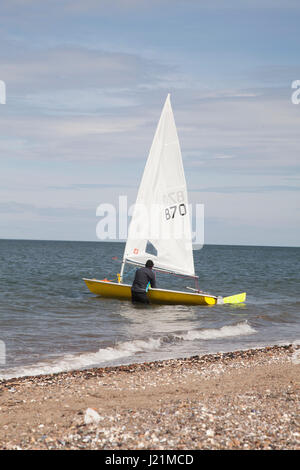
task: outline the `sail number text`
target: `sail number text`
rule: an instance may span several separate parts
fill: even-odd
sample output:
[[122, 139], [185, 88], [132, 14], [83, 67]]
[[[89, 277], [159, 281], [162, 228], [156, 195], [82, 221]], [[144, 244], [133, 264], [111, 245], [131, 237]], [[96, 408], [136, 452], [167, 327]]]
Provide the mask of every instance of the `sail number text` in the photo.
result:
[[[166, 220], [173, 219], [174, 219], [176, 213], [178, 213], [182, 216], [186, 215], [186, 207], [184, 203], [183, 203], [178, 206], [175, 205], [165, 209], [165, 214]], [[178, 212], [177, 210], [178, 207]]]
[[175, 191], [169, 193], [163, 197], [165, 204], [173, 204], [168, 207], [166, 207], [164, 211], [166, 220], [174, 219], [177, 214], [181, 216], [182, 216], [186, 215], [187, 211], [185, 201], [185, 196], [183, 191]]

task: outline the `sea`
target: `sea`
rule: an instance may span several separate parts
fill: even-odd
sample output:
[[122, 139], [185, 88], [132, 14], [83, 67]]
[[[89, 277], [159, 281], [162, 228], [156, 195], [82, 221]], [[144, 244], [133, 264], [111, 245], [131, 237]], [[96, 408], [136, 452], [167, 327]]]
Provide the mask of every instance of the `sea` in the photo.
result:
[[[200, 289], [215, 295], [226, 296], [247, 291], [246, 303], [209, 306], [163, 305], [135, 306], [129, 301], [102, 298], [91, 293], [83, 281], [83, 277], [115, 280], [119, 271], [124, 249], [124, 243], [108, 242], [36, 241], [32, 240], [0, 240], [0, 379], [45, 374], [96, 367], [112, 366], [241, 350], [277, 345], [300, 343], [300, 248], [286, 247], [205, 245], [202, 249], [194, 251], [195, 270], [199, 278]], [[158, 272], [157, 279], [158, 287], [184, 290], [188, 287], [195, 287], [192, 279]], [[125, 269], [124, 282], [131, 283], [135, 272], [135, 266], [129, 266]]]

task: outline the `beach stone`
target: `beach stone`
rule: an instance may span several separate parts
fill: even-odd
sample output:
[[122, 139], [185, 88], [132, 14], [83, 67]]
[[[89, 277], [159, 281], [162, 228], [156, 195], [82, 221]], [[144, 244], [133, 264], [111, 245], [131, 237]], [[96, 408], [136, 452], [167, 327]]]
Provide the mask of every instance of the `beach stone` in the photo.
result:
[[97, 424], [102, 419], [100, 415], [99, 415], [97, 411], [91, 408], [88, 408], [85, 413], [84, 417], [84, 421], [86, 425], [91, 424]]

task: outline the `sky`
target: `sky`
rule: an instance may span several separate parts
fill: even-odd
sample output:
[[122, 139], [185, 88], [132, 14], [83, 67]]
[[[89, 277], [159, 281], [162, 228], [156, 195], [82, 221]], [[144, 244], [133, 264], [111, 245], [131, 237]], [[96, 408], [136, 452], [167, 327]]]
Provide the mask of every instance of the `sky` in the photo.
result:
[[97, 207], [105, 203], [118, 205], [119, 195], [127, 195], [129, 205], [134, 202], [157, 124], [166, 96], [170, 94], [182, 152], [190, 203], [205, 205], [205, 244], [299, 246], [300, 224], [299, 188], [300, 174], [300, 105], [292, 101], [292, 83], [300, 78], [300, 49], [299, 42], [300, 2], [296, 0], [208, 0], [102, 0], [2, 0], [0, 23], [0, 80], [6, 84], [6, 102], [0, 104], [0, 238], [96, 241]]

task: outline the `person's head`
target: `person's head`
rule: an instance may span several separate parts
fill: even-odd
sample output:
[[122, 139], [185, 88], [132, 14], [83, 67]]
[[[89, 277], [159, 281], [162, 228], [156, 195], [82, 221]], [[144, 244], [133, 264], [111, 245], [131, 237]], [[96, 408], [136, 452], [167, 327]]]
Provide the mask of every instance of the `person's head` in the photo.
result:
[[152, 269], [152, 268], [154, 265], [153, 261], [151, 260], [147, 260], [146, 264], [145, 265], [146, 267]]

